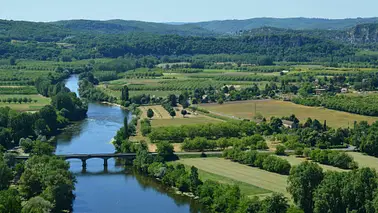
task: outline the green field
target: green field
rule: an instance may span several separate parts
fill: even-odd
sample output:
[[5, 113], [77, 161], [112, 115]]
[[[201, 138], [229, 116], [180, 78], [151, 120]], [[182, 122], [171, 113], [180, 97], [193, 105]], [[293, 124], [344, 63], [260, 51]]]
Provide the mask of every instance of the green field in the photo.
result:
[[256, 100], [254, 101], [246, 101], [232, 102], [226, 103], [222, 105], [216, 104], [205, 104], [201, 105], [201, 108], [204, 108], [212, 112], [239, 117], [240, 118], [252, 119], [255, 114], [255, 105], [256, 107], [256, 112], [261, 114], [268, 119], [274, 116], [279, 117], [286, 116], [290, 116], [291, 114], [295, 114], [297, 118], [304, 122], [309, 116], [313, 119], [318, 119], [321, 123], [325, 120], [327, 121], [327, 125], [337, 128], [338, 127], [353, 127], [353, 121], [367, 121], [371, 123], [378, 120], [378, 117], [365, 116], [354, 114], [322, 108], [316, 107], [310, 107], [299, 105], [289, 102], [280, 101], [276, 100]]
[[269, 191], [277, 192], [282, 193], [289, 197], [289, 196], [286, 190], [287, 180], [287, 176], [277, 174], [244, 165], [220, 158], [188, 158], [186, 159], [180, 159], [178, 162], [185, 164], [185, 165], [194, 166], [201, 170], [214, 174], [220, 178], [219, 176], [223, 177], [247, 184], [255, 187], [259, 187]]
[[[203, 182], [207, 180], [217, 181], [217, 182], [231, 185], [235, 185], [239, 186], [240, 189], [242, 194], [249, 196], [266, 196], [272, 193], [271, 192], [271, 191], [244, 182], [238, 181], [232, 178], [229, 178], [202, 170], [198, 169], [199, 175], [199, 177]], [[191, 167], [187, 164], [186, 163], [186, 167], [190, 168]]]
[[[0, 103], [0, 107], [5, 107], [7, 106], [15, 110], [20, 111], [36, 111], [40, 109], [44, 106], [50, 104], [50, 98], [47, 98], [40, 95], [1, 95], [0, 97], [1, 100], [5, 98], [6, 100], [9, 96], [9, 98], [17, 97], [15, 98], [25, 98], [23, 97], [31, 98], [33, 101], [30, 103], [20, 103], [22, 104], [16, 103], [5, 103], [1, 101]], [[34, 102], [34, 100], [37, 100], [37, 102]]]
[[[289, 155], [291, 156], [277, 156], [288, 161], [291, 165], [291, 166], [295, 166], [307, 160], [304, 158], [300, 158], [293, 155]], [[327, 165], [319, 164], [318, 165], [323, 168], [324, 171], [340, 171], [338, 172], [344, 171], [348, 171], [350, 170], [345, 170], [335, 167]]]
[[378, 171], [378, 158], [371, 156], [358, 152], [350, 152], [347, 154], [351, 155], [358, 164], [360, 168], [365, 167], [369, 167], [374, 169]]

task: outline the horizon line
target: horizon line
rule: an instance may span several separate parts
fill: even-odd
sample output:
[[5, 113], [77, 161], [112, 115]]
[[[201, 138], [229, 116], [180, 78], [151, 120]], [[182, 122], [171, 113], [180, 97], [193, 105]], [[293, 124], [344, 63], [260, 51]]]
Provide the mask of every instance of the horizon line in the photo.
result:
[[63, 21], [81, 21], [79, 20], [86, 21], [105, 21], [103, 22], [110, 21], [118, 20], [125, 21], [132, 21], [143, 22], [156, 23], [167, 24], [171, 23], [178, 24], [191, 24], [205, 22], [229, 21], [243, 21], [255, 19], [309, 19], [330, 20], [336, 20], [334, 21], [341, 20], [362, 19], [374, 19], [374, 18], [378, 19], [378, 16], [370, 17], [359, 17], [361, 16], [355, 17], [335, 18], [313, 17], [305, 17], [301, 16], [293, 17], [271, 17], [265, 16], [267, 17], [254, 17], [250, 18], [232, 19], [215, 19], [211, 20], [191, 21], [151, 21], [147, 20], [125, 19], [118, 18], [110, 19], [98, 19], [82, 18], [64, 19], [45, 21], [26, 20], [24, 19], [14, 19], [0, 18], [0, 20], [11, 21], [21, 21], [28, 22], [45, 23], [49, 23]]

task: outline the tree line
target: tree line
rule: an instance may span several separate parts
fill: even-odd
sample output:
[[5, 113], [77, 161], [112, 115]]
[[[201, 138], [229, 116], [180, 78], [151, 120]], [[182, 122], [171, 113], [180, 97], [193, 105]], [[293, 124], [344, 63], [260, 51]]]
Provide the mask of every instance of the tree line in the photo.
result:
[[243, 150], [238, 147], [230, 149], [228, 149], [224, 150], [223, 155], [226, 159], [230, 159], [236, 162], [238, 162], [247, 165], [258, 167], [261, 169], [271, 172], [287, 175], [289, 174], [291, 167], [290, 163], [285, 159], [282, 159], [276, 156], [270, 154], [264, 153], [260, 153], [254, 150], [250, 150], [246, 151]]
[[14, 103], [20, 103], [18, 104], [25, 103], [30, 103], [34, 102], [35, 103], [39, 101], [36, 99], [33, 100], [32, 98], [28, 97], [18, 97], [20, 98], [14, 97], [12, 98], [10, 97], [6, 98], [4, 98], [0, 100], [4, 103], [9, 103], [9, 104], [13, 102]]
[[358, 114], [370, 116], [378, 116], [377, 99], [375, 95], [361, 96], [354, 96], [338, 95], [334, 96], [324, 95], [326, 96], [317, 97], [297, 98], [293, 99], [293, 103], [309, 106], [323, 106], [327, 108], [342, 111]]

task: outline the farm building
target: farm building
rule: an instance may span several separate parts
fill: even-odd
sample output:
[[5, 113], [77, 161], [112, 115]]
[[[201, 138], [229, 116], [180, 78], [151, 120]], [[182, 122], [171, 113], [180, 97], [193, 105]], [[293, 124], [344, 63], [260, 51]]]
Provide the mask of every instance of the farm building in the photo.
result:
[[294, 127], [294, 122], [287, 120], [282, 120], [283, 126], [287, 128], [291, 128], [290, 129]]

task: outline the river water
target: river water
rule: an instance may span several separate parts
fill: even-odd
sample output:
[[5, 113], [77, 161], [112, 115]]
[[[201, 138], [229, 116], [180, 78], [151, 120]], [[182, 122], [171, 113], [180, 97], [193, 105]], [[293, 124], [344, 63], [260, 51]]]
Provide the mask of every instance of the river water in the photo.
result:
[[[152, 179], [136, 174], [129, 169], [125, 169], [122, 165], [116, 165], [115, 159], [109, 159], [107, 170], [103, 166], [103, 160], [99, 159], [91, 159], [87, 161], [86, 171], [82, 171], [82, 165], [80, 160], [70, 160], [70, 169], [76, 176], [77, 180], [75, 193], [76, 198], [73, 204], [73, 212], [78, 213], [115, 213], [134, 212], [147, 213], [151, 212], [156, 213], [176, 213], [199, 212], [197, 203], [186, 197], [177, 195]], [[132, 115], [118, 107], [105, 105], [94, 103], [89, 103], [88, 116], [85, 120], [76, 123], [67, 128], [64, 132], [57, 137], [57, 141], [56, 154], [66, 154], [73, 153], [77, 154], [96, 153], [114, 153], [114, 147], [110, 142], [118, 129], [122, 127], [124, 117]], [[72, 91], [78, 93], [78, 77], [74, 75], [69, 78], [66, 82], [66, 86]]]

